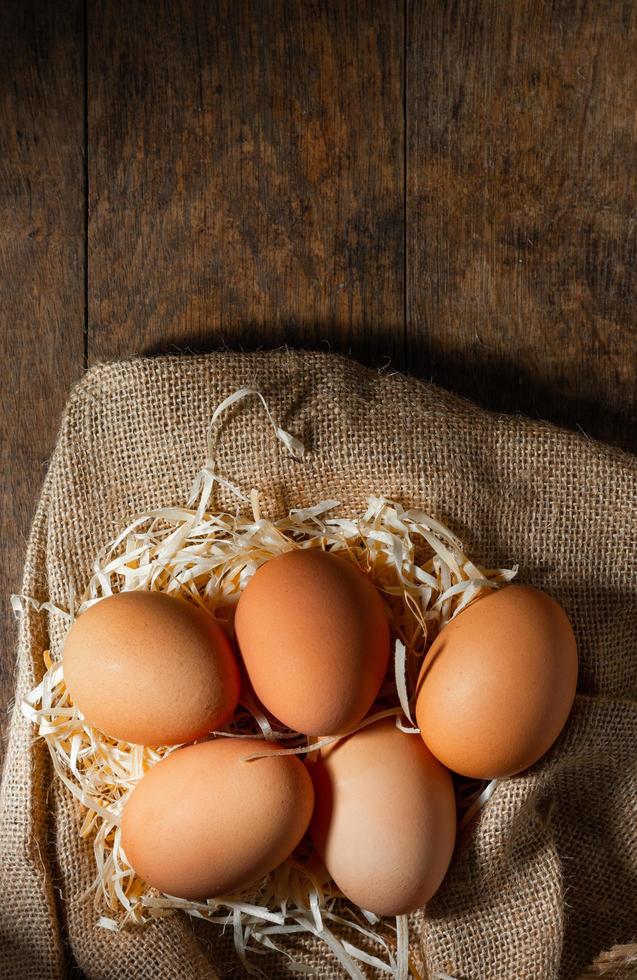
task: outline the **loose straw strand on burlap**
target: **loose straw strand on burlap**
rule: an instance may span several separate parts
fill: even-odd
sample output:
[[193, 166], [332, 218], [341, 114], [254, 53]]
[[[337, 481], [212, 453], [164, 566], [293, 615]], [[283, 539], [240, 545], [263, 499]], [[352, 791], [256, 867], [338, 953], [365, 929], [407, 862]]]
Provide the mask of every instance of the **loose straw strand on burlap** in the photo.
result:
[[637, 976], [637, 942], [625, 945], [617, 945], [610, 950], [599, 955], [592, 964], [580, 974], [577, 980], [588, 980], [592, 977], [605, 977], [614, 980], [634, 980]]

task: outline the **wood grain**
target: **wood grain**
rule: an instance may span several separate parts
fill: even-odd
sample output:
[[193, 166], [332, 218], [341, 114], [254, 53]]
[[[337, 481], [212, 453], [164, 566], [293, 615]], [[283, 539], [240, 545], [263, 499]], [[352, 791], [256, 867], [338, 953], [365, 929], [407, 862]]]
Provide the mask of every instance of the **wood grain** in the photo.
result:
[[637, 4], [630, 2], [570, 0], [470, 0], [448, 3], [410, 1], [408, 11], [407, 110], [408, 114], [407, 361], [410, 368], [486, 405], [507, 411], [516, 410], [582, 428], [587, 433], [637, 449], [637, 181], [637, 113]]
[[[6, 0], [0, 10], [0, 342], [5, 384], [2, 388], [2, 637], [0, 699], [10, 696], [14, 632], [5, 597], [18, 587], [28, 526], [69, 385], [87, 361], [165, 350], [288, 344], [348, 351], [374, 365], [387, 359], [502, 411], [525, 411], [637, 450], [637, 114], [637, 0], [495, 0], [376, 2], [372, 0], [169, 0], [87, 4], [87, 31], [81, 0]], [[86, 186], [82, 146], [87, 131]]]
[[0, 7], [0, 35], [3, 39], [0, 63], [0, 360], [4, 377], [0, 390], [0, 464], [3, 480], [0, 507], [2, 533], [0, 569], [0, 705], [4, 706], [12, 696], [16, 632], [8, 595], [19, 590], [29, 526], [70, 384], [81, 374], [83, 361], [84, 290], [83, 127], [83, 14], [81, 2], [54, 3], [7, 0]]
[[376, 362], [391, 357], [400, 362], [403, 344], [404, 203], [402, 82], [403, 6], [363, 0], [311, 2], [141, 2], [133, 5], [117, 0], [89, 7], [88, 74], [90, 215], [89, 238], [89, 353], [91, 360], [166, 349], [291, 344], [310, 346], [326, 344]]

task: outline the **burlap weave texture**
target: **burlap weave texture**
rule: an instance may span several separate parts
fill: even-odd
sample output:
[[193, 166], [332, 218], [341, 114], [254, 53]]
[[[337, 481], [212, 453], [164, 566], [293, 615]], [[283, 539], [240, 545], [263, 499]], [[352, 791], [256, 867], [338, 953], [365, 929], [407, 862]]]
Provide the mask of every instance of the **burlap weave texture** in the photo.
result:
[[[215, 407], [230, 392], [247, 384], [261, 389], [280, 424], [306, 443], [306, 459], [298, 463], [284, 453], [255, 402], [246, 402], [227, 413], [218, 442], [218, 468], [238, 485], [259, 488], [264, 512], [272, 517], [327, 497], [341, 500], [343, 513], [357, 515], [371, 492], [434, 512], [462, 537], [471, 556], [488, 565], [520, 563], [520, 578], [548, 591], [564, 604], [577, 632], [581, 661], [578, 695], [569, 726], [549, 755], [528, 773], [501, 785], [456, 857], [442, 889], [425, 912], [412, 917], [413, 940], [429, 968], [470, 980], [574, 977], [600, 952], [637, 935], [637, 459], [579, 436], [526, 420], [487, 413], [430, 385], [394, 374], [380, 374], [330, 354], [281, 352], [142, 359], [92, 368], [71, 395], [32, 530], [23, 587], [29, 595], [66, 605], [70, 588], [82, 591], [94, 556], [137, 511], [184, 500], [205, 456], [205, 430]], [[221, 937], [216, 927], [174, 916], [147, 929], [116, 934], [97, 928], [89, 887], [94, 876], [91, 845], [78, 840], [79, 808], [53, 778], [45, 748], [34, 740], [30, 725], [14, 712], [0, 799], [0, 977], [41, 980], [63, 976], [73, 958], [89, 978], [156, 980], [242, 976], [229, 936]], [[40, 677], [43, 648], [60, 649], [64, 634], [59, 620], [30, 611], [21, 621], [16, 698], [20, 699]], [[321, 945], [309, 944], [304, 955], [319, 977], [341, 976]], [[258, 961], [271, 977], [289, 976], [284, 961]], [[217, 504], [236, 507], [222, 492]]]

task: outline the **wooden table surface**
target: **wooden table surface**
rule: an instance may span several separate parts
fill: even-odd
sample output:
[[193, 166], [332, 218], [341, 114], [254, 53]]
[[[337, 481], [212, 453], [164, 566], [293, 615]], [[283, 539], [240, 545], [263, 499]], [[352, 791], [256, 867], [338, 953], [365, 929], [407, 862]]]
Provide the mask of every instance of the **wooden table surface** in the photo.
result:
[[463, 0], [218, 0], [108, 0], [4, 0], [0, 10], [0, 339], [2, 355], [2, 633], [0, 703], [11, 697], [15, 631], [7, 595], [18, 589], [28, 529], [69, 386], [95, 361], [151, 352], [288, 344], [350, 352], [371, 366], [391, 363], [500, 410], [525, 412], [635, 450], [637, 439], [637, 0]]

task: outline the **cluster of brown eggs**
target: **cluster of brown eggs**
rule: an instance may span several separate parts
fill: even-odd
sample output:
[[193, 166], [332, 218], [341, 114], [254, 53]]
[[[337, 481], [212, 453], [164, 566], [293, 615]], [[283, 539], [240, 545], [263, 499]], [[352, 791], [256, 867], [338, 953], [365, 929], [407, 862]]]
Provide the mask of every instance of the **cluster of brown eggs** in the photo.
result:
[[[122, 848], [139, 877], [166, 894], [195, 901], [226, 896], [252, 885], [286, 859], [308, 833], [331, 878], [347, 898], [378, 915], [401, 915], [421, 906], [437, 891], [451, 859], [456, 835], [456, 809], [451, 771], [481, 779], [516, 774], [537, 761], [559, 735], [573, 703], [577, 673], [577, 653], [572, 629], [560, 605], [543, 593], [527, 586], [510, 586], [481, 595], [443, 629], [428, 651], [419, 676], [414, 705], [421, 736], [398, 728], [395, 715], [366, 723], [384, 681], [390, 660], [391, 630], [381, 594], [355, 563], [316, 548], [303, 548], [270, 559], [257, 570], [240, 597], [234, 621], [236, 647], [218, 622], [199, 606], [160, 592], [125, 592], [100, 600], [76, 620], [67, 637], [62, 666], [69, 694], [87, 722], [116, 740], [155, 746], [181, 745], [144, 774], [123, 806]], [[225, 731], [240, 702], [249, 702], [293, 732], [325, 740], [322, 748], [305, 757], [282, 752], [278, 744]]]

